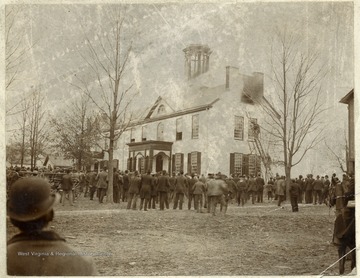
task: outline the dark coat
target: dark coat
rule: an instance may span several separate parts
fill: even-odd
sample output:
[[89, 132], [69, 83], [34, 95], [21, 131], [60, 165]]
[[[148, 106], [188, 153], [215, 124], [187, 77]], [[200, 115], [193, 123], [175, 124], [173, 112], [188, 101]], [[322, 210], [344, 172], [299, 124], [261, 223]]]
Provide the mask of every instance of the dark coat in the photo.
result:
[[318, 179], [314, 181], [313, 186], [313, 190], [320, 191], [322, 191], [323, 187], [323, 182], [319, 179]]
[[72, 178], [69, 174], [65, 174], [62, 178], [62, 183], [61, 188], [65, 191], [67, 191], [72, 190], [73, 186], [73, 183]]
[[[41, 232], [40, 234], [28, 235], [22, 233], [15, 236], [8, 242], [7, 249], [7, 269], [9, 275], [32, 276], [91, 276], [97, 274], [92, 261], [91, 256], [81, 255], [76, 255], [76, 250], [73, 249], [60, 237], [56, 233], [48, 231], [49, 232]], [[24, 255], [19, 255], [20, 253]]]
[[203, 182], [199, 181], [198, 181], [193, 185], [192, 190], [192, 194], [196, 195], [200, 195], [204, 193], [205, 193], [205, 184]]
[[289, 190], [290, 196], [295, 197], [299, 196], [300, 194], [300, 187], [298, 183], [296, 183], [292, 182], [290, 185]]
[[238, 192], [237, 191], [236, 184], [233, 179], [227, 179], [226, 182], [228, 186], [229, 192], [234, 193]]
[[128, 174], [124, 174], [123, 177], [123, 188], [126, 192], [129, 188], [129, 178]]
[[96, 180], [98, 181], [97, 186], [99, 188], [107, 188], [108, 186], [108, 173], [105, 171], [101, 171], [103, 172], [100, 172], [97, 176]]
[[314, 184], [314, 179], [311, 178], [307, 178], [305, 182], [305, 190], [308, 191], [312, 191], [313, 189], [313, 185], [314, 187], [313, 182]]
[[228, 187], [225, 181], [221, 179], [213, 179], [207, 182], [207, 195], [210, 196], [220, 196], [228, 193]]
[[264, 189], [265, 182], [263, 178], [259, 177], [256, 178], [257, 190], [259, 191], [263, 191]]
[[240, 192], [247, 192], [247, 184], [245, 180], [242, 180], [240, 179], [237, 184], [236, 187], [237, 187], [237, 191]]
[[182, 193], [184, 194], [186, 189], [188, 186], [188, 182], [187, 178], [182, 175], [181, 175], [177, 177], [177, 179], [175, 187], [175, 192], [178, 193]]
[[176, 177], [174, 176], [170, 177], [169, 176], [170, 187], [170, 191], [174, 191], [176, 183]]
[[248, 192], [257, 192], [257, 185], [255, 179], [250, 178], [248, 182]]
[[128, 193], [131, 194], [138, 194], [140, 193], [141, 185], [141, 178], [138, 176], [132, 176], [130, 179], [129, 188]]
[[170, 187], [169, 178], [168, 176], [161, 175], [161, 177], [160, 175], [158, 179], [157, 190], [159, 192], [169, 192]]
[[147, 174], [142, 176], [141, 183], [140, 198], [142, 198], [149, 199], [151, 196], [151, 189], [153, 182], [153, 178], [151, 175]]
[[188, 187], [187, 189], [189, 194], [192, 194], [192, 190], [193, 186], [197, 181], [196, 179], [192, 178], [190, 179], [188, 179]]

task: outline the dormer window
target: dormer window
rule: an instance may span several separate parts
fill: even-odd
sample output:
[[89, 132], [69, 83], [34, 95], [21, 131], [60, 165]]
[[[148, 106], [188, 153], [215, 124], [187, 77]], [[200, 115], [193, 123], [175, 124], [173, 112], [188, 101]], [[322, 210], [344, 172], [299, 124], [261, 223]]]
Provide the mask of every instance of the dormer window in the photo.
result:
[[158, 109], [158, 114], [161, 114], [167, 112], [165, 110], [165, 106], [164, 105], [160, 105]]

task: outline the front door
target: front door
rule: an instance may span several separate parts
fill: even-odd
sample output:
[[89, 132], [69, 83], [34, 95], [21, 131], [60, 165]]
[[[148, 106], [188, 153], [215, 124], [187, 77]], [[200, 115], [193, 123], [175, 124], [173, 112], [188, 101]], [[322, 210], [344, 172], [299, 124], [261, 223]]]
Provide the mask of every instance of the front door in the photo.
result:
[[163, 159], [162, 155], [157, 155], [156, 158], [156, 172], [162, 171], [163, 169]]

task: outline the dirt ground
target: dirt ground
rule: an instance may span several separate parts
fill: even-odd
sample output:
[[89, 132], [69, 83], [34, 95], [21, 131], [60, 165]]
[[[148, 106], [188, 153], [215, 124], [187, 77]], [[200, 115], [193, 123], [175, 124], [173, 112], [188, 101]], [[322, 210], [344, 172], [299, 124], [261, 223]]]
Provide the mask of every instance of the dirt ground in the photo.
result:
[[[146, 212], [137, 210], [125, 210], [126, 204], [101, 204], [83, 197], [77, 200], [74, 207], [57, 205], [55, 209], [55, 218], [50, 227], [64, 237], [77, 251], [91, 254], [100, 275], [120, 275], [124, 276], [143, 275], [258, 275], [318, 275], [337, 260], [337, 250], [331, 243], [334, 218], [334, 212], [324, 205], [300, 205], [300, 212], [292, 214], [290, 205], [286, 202], [283, 208], [276, 207], [276, 203], [246, 204], [243, 208], [231, 203], [226, 214], [213, 216], [207, 213], [197, 213], [193, 210], [185, 209], [181, 211], [172, 209], [161, 211], [157, 209]], [[326, 271], [325, 275], [338, 275], [338, 263]], [[18, 231], [8, 223], [8, 239]], [[350, 261], [346, 261], [346, 273], [350, 272]]]

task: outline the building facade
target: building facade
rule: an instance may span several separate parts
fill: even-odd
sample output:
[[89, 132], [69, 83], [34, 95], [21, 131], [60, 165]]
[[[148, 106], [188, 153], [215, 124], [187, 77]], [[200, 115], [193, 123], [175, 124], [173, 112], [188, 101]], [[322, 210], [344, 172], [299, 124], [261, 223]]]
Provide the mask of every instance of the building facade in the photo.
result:
[[147, 109], [139, 119], [133, 121], [117, 142], [113, 157], [119, 160], [119, 168], [123, 170], [127, 169], [131, 171], [137, 170], [142, 173], [148, 170], [155, 172], [166, 170], [170, 172], [178, 172], [203, 174], [219, 172], [226, 174], [257, 175], [261, 170], [261, 159], [253, 150], [252, 145], [254, 140], [253, 123], [261, 124], [262, 111], [261, 106], [266, 105], [276, 113], [264, 96], [264, 78], [262, 73], [254, 73], [250, 75], [241, 74], [238, 68], [226, 67], [224, 72], [219, 74], [212, 71], [209, 63], [211, 51], [208, 46], [200, 45], [191, 45], [184, 50], [185, 56], [185, 72], [187, 79], [184, 83], [184, 94], [176, 108], [170, 105], [170, 101], [160, 96], [155, 100], [152, 106]]
[[354, 114], [355, 116], [354, 109], [354, 89], [352, 89], [349, 93], [340, 100], [340, 102], [348, 105], [348, 141], [349, 143], [347, 157], [346, 162], [347, 160], [347, 169], [348, 173], [354, 173], [355, 169], [355, 124], [354, 119], [355, 121]]

